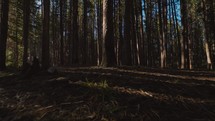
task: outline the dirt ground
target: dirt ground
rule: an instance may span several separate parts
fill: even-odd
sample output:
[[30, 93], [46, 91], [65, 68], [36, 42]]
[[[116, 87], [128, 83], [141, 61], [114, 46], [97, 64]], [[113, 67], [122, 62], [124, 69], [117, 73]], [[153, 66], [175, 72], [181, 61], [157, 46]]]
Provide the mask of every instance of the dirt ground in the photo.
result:
[[7, 73], [0, 72], [0, 121], [215, 121], [215, 72], [177, 70], [142, 68], [123, 67], [115, 68], [110, 68], [87, 67], [83, 68], [58, 68], [59, 72], [57, 75], [52, 75], [45, 73], [38, 73], [26, 78], [17, 73], [5, 72]]

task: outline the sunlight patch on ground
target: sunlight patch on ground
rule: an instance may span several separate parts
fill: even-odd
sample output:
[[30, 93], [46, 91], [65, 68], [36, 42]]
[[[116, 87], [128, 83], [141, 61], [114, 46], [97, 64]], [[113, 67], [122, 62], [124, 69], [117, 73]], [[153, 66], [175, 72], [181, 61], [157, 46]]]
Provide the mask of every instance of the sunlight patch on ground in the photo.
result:
[[84, 82], [85, 81], [70, 82], [70, 84], [75, 84], [84, 86], [92, 88], [101, 89], [109, 90], [110, 92], [112, 91], [116, 92], [123, 93], [131, 95], [135, 95], [139, 96], [148, 97], [157, 100], [166, 102], [173, 101], [185, 103], [197, 103], [199, 104], [209, 102], [207, 103], [212, 103], [215, 101], [211, 100], [204, 100], [196, 98], [191, 98], [178, 95], [174, 96], [170, 95], [157, 93], [143, 90], [144, 89], [135, 89], [124, 87], [115, 86], [113, 87], [109, 86], [106, 80], [105, 81], [97, 82], [88, 82], [90, 81]]
[[117, 86], [113, 87], [113, 89], [119, 92], [131, 94], [136, 95], [144, 96], [149, 97], [153, 97], [153, 94], [150, 92], [145, 91], [141, 89], [137, 90], [138, 89], [134, 89], [122, 87], [115, 87]]
[[81, 85], [92, 88], [105, 89], [109, 88], [109, 86], [106, 80], [104, 80], [100, 82], [93, 82], [89, 81], [83, 82], [85, 81], [79, 81], [75, 82], [69, 81], [70, 84], [76, 84]]

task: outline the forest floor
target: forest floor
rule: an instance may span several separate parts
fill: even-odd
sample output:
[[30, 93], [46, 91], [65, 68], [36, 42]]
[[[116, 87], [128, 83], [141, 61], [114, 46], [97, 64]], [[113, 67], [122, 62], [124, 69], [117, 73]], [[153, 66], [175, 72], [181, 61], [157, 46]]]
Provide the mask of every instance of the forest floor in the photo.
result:
[[16, 73], [6, 72], [0, 72], [0, 121], [215, 121], [215, 72], [200, 71], [172, 70], [165, 69], [135, 68], [128, 67], [114, 68], [83, 67], [81, 68], [59, 68], [59, 73], [56, 75], [52, 75], [41, 73], [36, 74], [28, 78], [24, 78]]

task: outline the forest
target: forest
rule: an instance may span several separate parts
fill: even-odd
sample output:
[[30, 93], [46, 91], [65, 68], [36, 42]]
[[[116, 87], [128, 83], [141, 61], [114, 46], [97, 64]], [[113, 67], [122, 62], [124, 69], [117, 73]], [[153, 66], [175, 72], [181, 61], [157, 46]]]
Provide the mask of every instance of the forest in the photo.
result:
[[211, 0], [0, 0], [0, 120], [5, 121], [101, 121], [167, 121], [171, 120], [180, 121], [211, 121], [215, 120], [215, 35], [215, 1]]

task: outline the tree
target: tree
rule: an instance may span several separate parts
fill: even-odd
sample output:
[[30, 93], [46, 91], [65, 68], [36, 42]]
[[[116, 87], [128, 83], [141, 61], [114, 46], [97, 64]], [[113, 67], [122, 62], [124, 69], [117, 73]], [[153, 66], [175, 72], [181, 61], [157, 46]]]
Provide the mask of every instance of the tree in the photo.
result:
[[79, 40], [79, 36], [78, 31], [79, 31], [78, 22], [78, 0], [73, 0], [73, 26], [72, 24], [73, 31], [72, 38], [73, 36], [72, 43], [72, 50], [73, 48], [72, 53], [72, 64], [77, 66], [79, 63], [79, 43], [78, 45]]
[[88, 10], [88, 8], [89, 4], [88, 6], [89, 1], [88, 0], [84, 0], [83, 2], [84, 6], [83, 19], [83, 23], [82, 21], [83, 25], [83, 37], [82, 41], [83, 39], [82, 43], [83, 41], [82, 46], [83, 46], [82, 49], [82, 58], [83, 64], [86, 64], [87, 58], [88, 60], [87, 55], [87, 51], [86, 53], [87, 48], [88, 34], [88, 26], [87, 28], [88, 22], [88, 14], [87, 16]]
[[113, 0], [103, 0], [103, 30], [102, 37], [103, 35], [102, 39], [103, 39], [102, 61], [101, 65], [104, 66], [115, 66], [116, 64], [116, 58], [114, 50], [114, 42], [113, 25]]
[[28, 50], [28, 46], [29, 32], [29, 28], [30, 12], [30, 0], [24, 0], [23, 5], [23, 14], [24, 12], [23, 20], [23, 44], [24, 48], [23, 55], [23, 68], [26, 69], [27, 67]]
[[153, 6], [152, 2], [148, 0], [143, 0], [144, 4], [143, 2], [144, 6], [144, 11], [146, 16], [145, 20], [146, 18], [145, 22], [146, 30], [146, 37], [147, 41], [145, 43], [145, 57], [146, 57], [144, 62], [146, 66], [151, 67], [153, 65], [152, 52], [153, 54], [152, 49], [152, 25], [153, 27], [152, 22]]
[[131, 42], [132, 38], [130, 29], [131, 29], [132, 14], [132, 10], [131, 9], [133, 8], [129, 7], [133, 5], [133, 1], [129, 0], [126, 0], [125, 3], [125, 17], [124, 15], [125, 24], [124, 33], [125, 31], [123, 46], [123, 51], [122, 64], [125, 65], [132, 65], [131, 49]]
[[8, 27], [8, 20], [9, 4], [9, 0], [2, 0], [2, 4], [1, 8], [2, 8], [1, 18], [0, 35], [1, 39], [0, 37], [0, 70], [5, 70], [6, 68], [6, 47], [7, 39], [8, 35], [7, 37]]
[[49, 17], [50, 9], [50, 0], [43, 0], [43, 26], [42, 41], [42, 68], [45, 69], [49, 68], [50, 64], [49, 59], [49, 21], [50, 15]]
[[180, 42], [181, 46], [181, 69], [187, 68], [185, 67], [186, 63], [185, 52], [187, 48], [185, 47], [188, 40], [188, 30], [187, 26], [188, 28], [187, 21], [188, 17], [187, 12], [187, 4], [186, 0], [181, 0], [181, 10], [182, 24], [183, 28], [182, 29], [182, 37]]
[[209, 47], [211, 47], [209, 45], [209, 41], [208, 43], [210, 33], [209, 32], [209, 28], [207, 20], [208, 18], [207, 17], [207, 13], [206, 8], [207, 10], [205, 0], [202, 0], [203, 8], [203, 15], [204, 13], [203, 18], [204, 25], [203, 30], [203, 34], [205, 46], [205, 50], [207, 59], [207, 67], [208, 69], [212, 69], [211, 55]]
[[64, 38], [63, 34], [64, 30], [63, 21], [63, 5], [64, 1], [62, 0], [60, 0], [60, 62], [62, 66], [64, 62], [64, 39], [63, 36]]
[[[164, 2], [160, 0], [158, 0], [159, 2], [158, 1], [159, 16], [159, 32], [160, 48], [160, 60], [161, 58], [160, 63], [161, 64], [160, 67], [162, 68], [166, 67], [166, 47], [165, 38], [166, 40], [165, 36], [165, 32], [164, 30], [165, 26], [164, 28], [165, 22], [164, 23], [165, 19], [165, 9], [164, 11], [165, 6]], [[161, 6], [163, 5], [164, 7]], [[162, 10], [163, 7], [163, 12]], [[163, 14], [163, 18], [162, 16]]]
[[[0, 38], [0, 56], [1, 67], [5, 68], [5, 60], [7, 60], [7, 64], [11, 64], [17, 68], [21, 61], [25, 67], [28, 56], [36, 55], [42, 62], [43, 69], [45, 69], [52, 65], [88, 66], [99, 65], [107, 66], [122, 65], [134, 66], [138, 65], [150, 67], [165, 68], [198, 69], [204, 67], [210, 69], [215, 65], [215, 30], [213, 26], [215, 24], [214, 1], [212, 0], [121, 0], [59, 0], [30, 0], [16, 1], [1, 0], [1, 1]], [[8, 9], [4, 1], [7, 1], [10, 6]], [[4, 23], [8, 21], [8, 28]], [[9, 13], [8, 20], [5, 19]], [[49, 19], [49, 13], [52, 19]], [[51, 27], [49, 30], [49, 23]]]
[[97, 9], [96, 7], [97, 11], [97, 29], [98, 27], [97, 32], [97, 39], [98, 37], [97, 42], [97, 65], [99, 66], [101, 61], [102, 49], [102, 45], [101, 47], [102, 43], [101, 45], [102, 41], [102, 37], [101, 33], [103, 32], [101, 32], [102, 28], [101, 30], [102, 26], [101, 28], [102, 24], [101, 26], [102, 20], [102, 16], [101, 18], [102, 14], [102, 11], [101, 0], [97, 0]]

